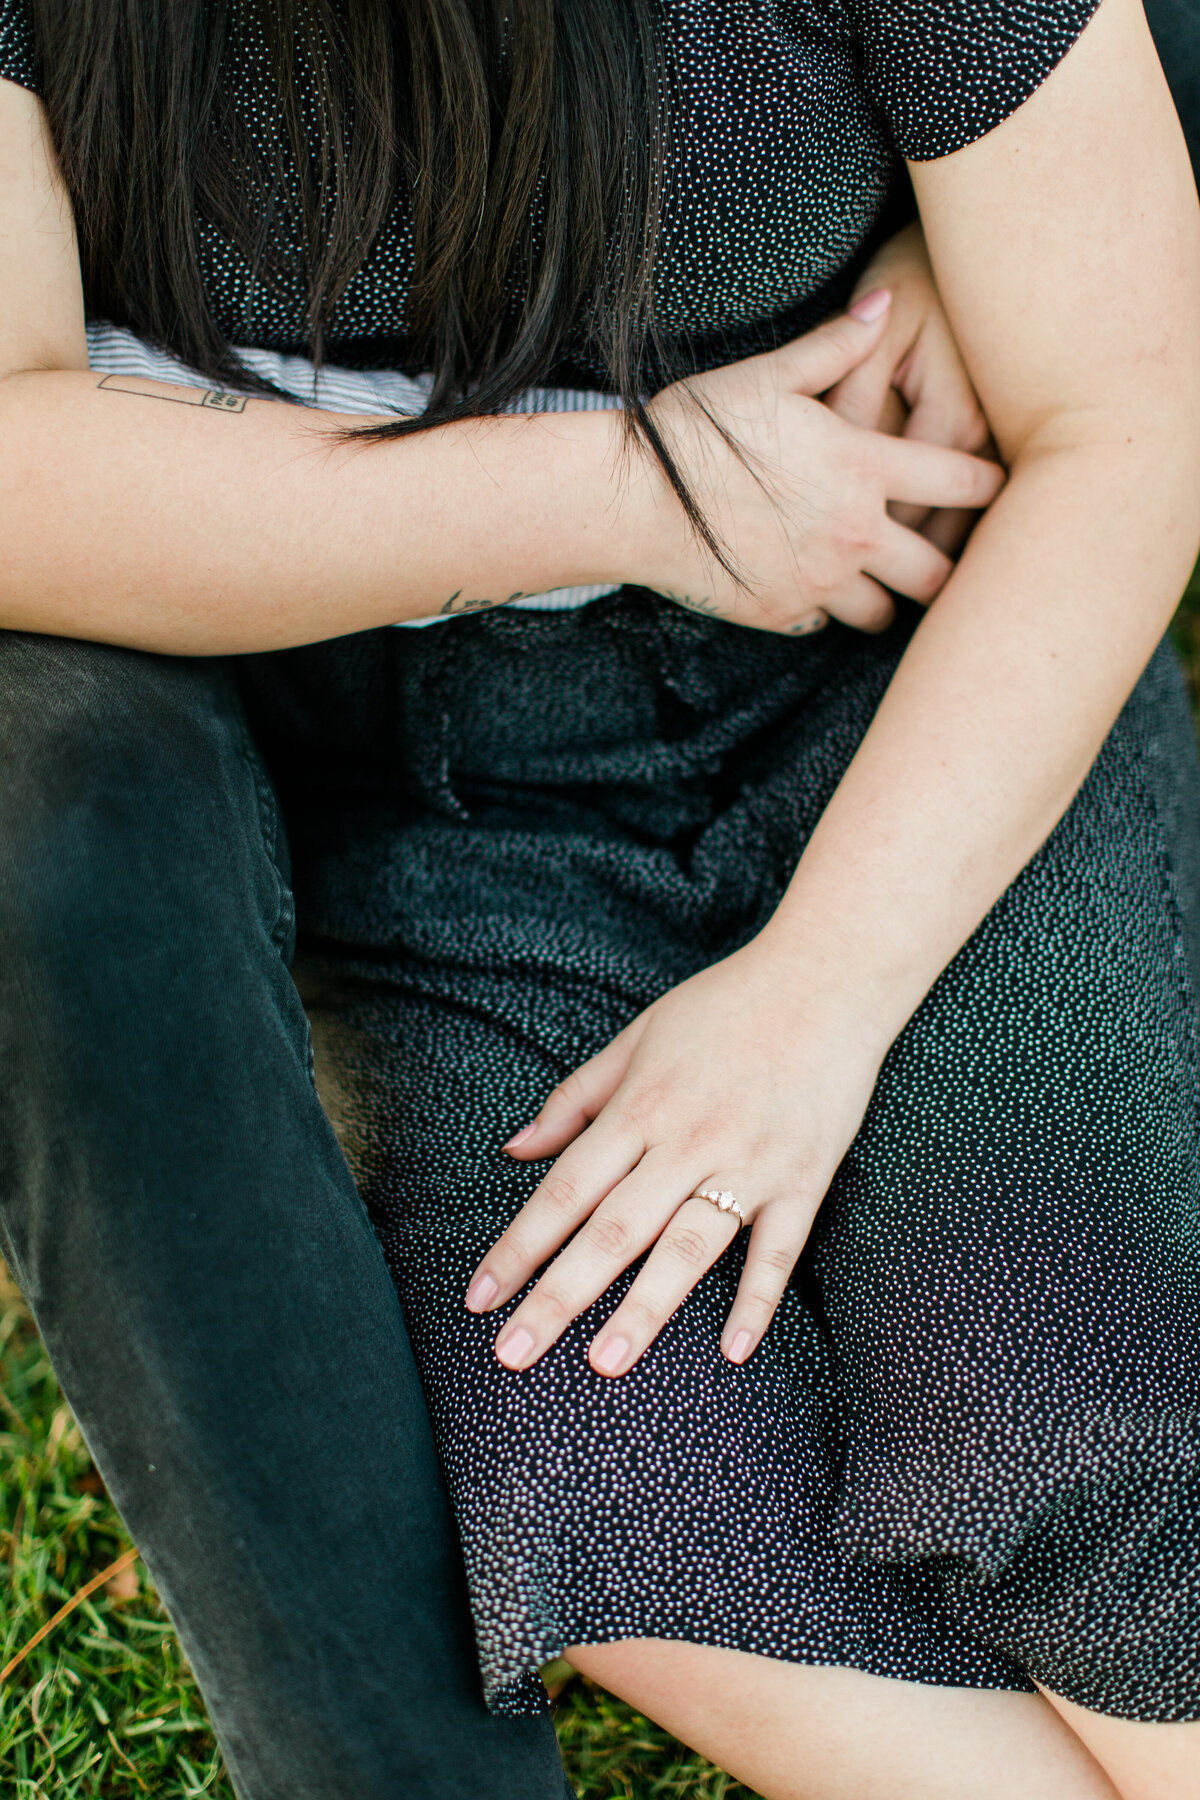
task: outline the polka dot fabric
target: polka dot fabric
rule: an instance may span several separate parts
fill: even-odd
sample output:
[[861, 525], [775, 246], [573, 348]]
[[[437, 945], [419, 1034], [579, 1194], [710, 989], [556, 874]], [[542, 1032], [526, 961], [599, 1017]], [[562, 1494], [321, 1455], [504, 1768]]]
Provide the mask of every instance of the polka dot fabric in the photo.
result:
[[[674, 153], [668, 179], [658, 294], [661, 327], [698, 366], [713, 365], [787, 339], [840, 303], [896, 180], [896, 149], [917, 158], [940, 157], [984, 133], [1028, 97], [1066, 52], [1095, 7], [1092, 0], [821, 0], [662, 0], [663, 26], [675, 74]], [[404, 335], [413, 243], [406, 206], [399, 202], [330, 323], [328, 359], [349, 367], [392, 367], [417, 373]], [[220, 328], [232, 344], [290, 353], [302, 352], [302, 297], [297, 285], [253, 283], [243, 261], [211, 222], [199, 221], [202, 270]], [[261, 146], [271, 145], [276, 128], [270, 74], [261, 42], [248, 27], [230, 79], [247, 133]], [[0, 0], [0, 75], [36, 86], [23, 0]], [[600, 371], [573, 366], [565, 385], [599, 381]]]
[[467, 1277], [538, 1179], [499, 1149], [556, 1082], [666, 988], [745, 941], [764, 923], [904, 649], [909, 623], [876, 640], [838, 629], [800, 641], [715, 624], [631, 589], [572, 613], [484, 614], [452, 634], [375, 634], [244, 661], [250, 716], [278, 780], [291, 838], [302, 941], [297, 973], [313, 1022], [319, 1082], [399, 1286], [461, 1527], [488, 1699], [496, 1711], [522, 1714], [545, 1704], [536, 1666], [573, 1643], [669, 1637], [932, 1684], [1028, 1690], [1035, 1679], [1084, 1706], [1145, 1721], [1200, 1718], [1200, 1186], [1195, 985], [1200, 962], [1200, 778], [1182, 686], [1168, 650], [1151, 664], [1067, 817], [944, 974], [896, 1045], [767, 1339], [742, 1369], [725, 1363], [718, 1342], [745, 1248], [735, 1243], [631, 1373], [613, 1382], [592, 1374], [585, 1348], [615, 1300], [606, 1296], [527, 1374], [506, 1372], [491, 1352], [502, 1318], [467, 1314]]
[[1067, 51], [1095, 9], [1097, 0], [1076, 0], [1067, 4], [1046, 4], [1046, 0], [954, 0], [931, 6], [920, 0], [847, 0], [847, 12], [855, 29], [866, 85], [888, 122], [892, 140], [905, 157], [918, 161], [938, 158], [986, 133], [1017, 109]]

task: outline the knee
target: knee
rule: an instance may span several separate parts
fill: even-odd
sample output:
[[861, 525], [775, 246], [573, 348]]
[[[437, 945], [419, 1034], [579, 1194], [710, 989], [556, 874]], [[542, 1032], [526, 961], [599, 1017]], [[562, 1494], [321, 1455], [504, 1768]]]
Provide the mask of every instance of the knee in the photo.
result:
[[0, 838], [5, 848], [0, 890], [0, 960], [20, 979], [22, 967], [48, 948], [59, 963], [74, 946], [89, 953], [107, 941], [132, 947], [140, 924], [155, 912], [153, 895], [202, 885], [218, 846], [230, 838], [220, 818], [222, 796], [254, 816], [260, 810], [229, 678], [223, 665], [153, 656], [118, 647], [21, 633], [0, 633]]

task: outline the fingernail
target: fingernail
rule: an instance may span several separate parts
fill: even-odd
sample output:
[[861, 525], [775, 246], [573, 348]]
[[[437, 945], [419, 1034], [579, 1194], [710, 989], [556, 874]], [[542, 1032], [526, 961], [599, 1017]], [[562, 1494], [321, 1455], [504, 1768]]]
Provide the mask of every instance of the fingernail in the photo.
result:
[[507, 1151], [513, 1150], [532, 1136], [536, 1129], [536, 1121], [524, 1128], [512, 1137], [503, 1147]]
[[623, 1335], [618, 1334], [605, 1340], [593, 1357], [594, 1366], [599, 1372], [609, 1375], [617, 1373], [629, 1353], [631, 1347], [630, 1340]]
[[466, 1309], [476, 1312], [482, 1312], [492, 1303], [499, 1291], [498, 1281], [489, 1273], [483, 1272], [477, 1275], [468, 1288], [465, 1300]]
[[891, 304], [892, 294], [885, 288], [877, 288], [860, 297], [848, 309], [850, 316], [863, 323], [872, 323], [882, 316]]
[[535, 1347], [535, 1339], [532, 1333], [524, 1327], [519, 1327], [500, 1339], [496, 1346], [496, 1354], [499, 1360], [511, 1369], [520, 1369]]
[[735, 1363], [741, 1364], [747, 1357], [750, 1351], [752, 1340], [752, 1334], [747, 1330], [743, 1329], [734, 1334], [727, 1353], [728, 1359]]

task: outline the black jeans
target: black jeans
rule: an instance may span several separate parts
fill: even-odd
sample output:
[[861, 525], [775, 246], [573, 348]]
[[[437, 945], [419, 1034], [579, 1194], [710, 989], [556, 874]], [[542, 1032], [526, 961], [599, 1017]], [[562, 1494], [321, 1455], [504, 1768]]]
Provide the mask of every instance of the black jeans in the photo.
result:
[[96, 1461], [149, 1566], [193, 1664], [240, 1796], [251, 1800], [561, 1800], [565, 1785], [550, 1723], [493, 1719], [484, 1709], [455, 1535], [396, 1292], [312, 1081], [308, 1025], [288, 969], [293, 917], [284, 844], [270, 784], [247, 732], [230, 666], [22, 634], [0, 634], [0, 1247], [22, 1285]]

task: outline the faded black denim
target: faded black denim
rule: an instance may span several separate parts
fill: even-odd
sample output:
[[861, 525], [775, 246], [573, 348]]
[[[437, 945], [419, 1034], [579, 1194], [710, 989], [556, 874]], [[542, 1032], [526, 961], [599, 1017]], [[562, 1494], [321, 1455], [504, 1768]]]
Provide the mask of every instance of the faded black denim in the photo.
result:
[[312, 1080], [308, 1025], [287, 966], [294, 928], [286, 849], [270, 782], [247, 733], [230, 665], [17, 633], [0, 633], [0, 1247], [23, 1288], [100, 1470], [144, 1555], [196, 1672], [240, 1796], [253, 1800], [561, 1800], [564, 1779], [549, 1721], [498, 1721], [484, 1710], [454, 1530], [396, 1292]]
[[1195, 0], [1145, 0], [1145, 10], [1188, 142], [1194, 167], [1200, 167], [1200, 17]]

